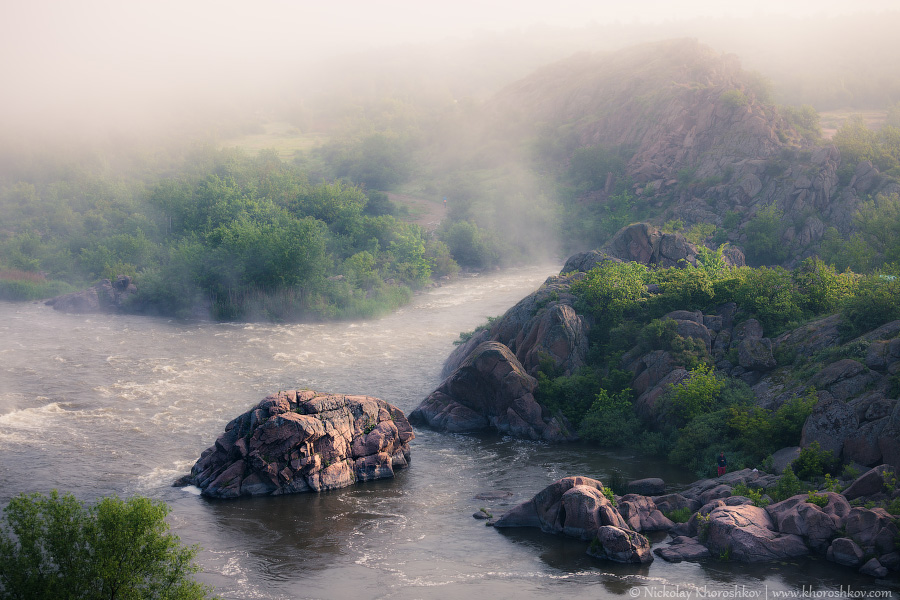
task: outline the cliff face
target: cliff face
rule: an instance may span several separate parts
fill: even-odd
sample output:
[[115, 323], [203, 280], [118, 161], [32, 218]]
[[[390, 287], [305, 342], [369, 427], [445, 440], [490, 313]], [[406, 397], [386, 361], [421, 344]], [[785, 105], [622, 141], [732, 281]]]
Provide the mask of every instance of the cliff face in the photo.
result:
[[[736, 56], [720, 54], [690, 39], [639, 46], [609, 55], [580, 55], [547, 67], [498, 94], [490, 109], [519, 124], [523, 133], [555, 132], [571, 148], [594, 146], [627, 148], [632, 153], [625, 170], [637, 194], [662, 211], [657, 224], [680, 218], [686, 226], [703, 222], [723, 226], [726, 214], [733, 213], [726, 239], [739, 247], [747, 242], [746, 225], [763, 207], [773, 204], [784, 213], [782, 243], [789, 251], [788, 265], [811, 255], [829, 225], [845, 235], [851, 231], [853, 217], [863, 196], [900, 191], [898, 184], [884, 181], [870, 163], [861, 163], [849, 184], [839, 186], [840, 151], [831, 144], [816, 145], [803, 137], [769, 100], [758, 78], [743, 71]], [[605, 189], [588, 191], [581, 200], [601, 210], [610, 189], [608, 180]]]

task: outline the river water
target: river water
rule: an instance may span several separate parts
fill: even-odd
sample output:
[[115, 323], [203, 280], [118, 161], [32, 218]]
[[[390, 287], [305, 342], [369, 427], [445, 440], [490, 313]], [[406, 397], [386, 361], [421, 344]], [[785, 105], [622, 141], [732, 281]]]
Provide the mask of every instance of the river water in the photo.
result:
[[378, 396], [409, 413], [439, 382], [440, 368], [458, 334], [502, 313], [559, 268], [547, 265], [464, 278], [416, 297], [410, 305], [383, 319], [366, 322], [292, 325], [188, 323], [133, 316], [86, 316], [62, 314], [40, 304], [0, 303], [0, 503], [19, 493], [66, 491], [87, 502], [103, 495], [146, 495], [169, 503], [171, 528], [187, 543], [200, 545], [201, 578], [225, 598], [489, 598], [618, 597], [774, 597], [777, 592], [824, 594], [846, 592], [872, 595], [891, 589], [821, 559], [755, 566], [718, 562], [669, 564], [659, 559], [644, 567], [608, 563], [586, 556], [586, 543], [531, 531], [493, 530], [470, 516], [483, 507], [497, 515], [565, 475], [586, 475], [603, 480], [616, 468], [629, 478], [661, 476], [673, 487], [688, 483], [690, 475], [661, 463], [577, 445], [557, 446], [499, 437], [452, 435], [417, 429], [410, 467], [392, 480], [367, 483], [327, 493], [213, 502], [171, 485], [215, 439], [228, 421], [274, 391], [296, 388]]

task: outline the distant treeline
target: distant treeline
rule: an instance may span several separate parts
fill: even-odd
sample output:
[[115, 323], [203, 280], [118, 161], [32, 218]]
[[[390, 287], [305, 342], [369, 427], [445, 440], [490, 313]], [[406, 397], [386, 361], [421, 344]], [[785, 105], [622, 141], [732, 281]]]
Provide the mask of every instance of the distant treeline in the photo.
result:
[[394, 208], [383, 194], [365, 193], [361, 188], [339, 182], [311, 184], [302, 170], [265, 151], [251, 158], [239, 152], [206, 148], [192, 153], [175, 172], [137, 179], [76, 165], [60, 166], [55, 174], [36, 181], [17, 181], [0, 189], [0, 268], [15, 285], [4, 287], [8, 295], [41, 296], [43, 280], [61, 280], [76, 286], [121, 274], [134, 277], [140, 291], [129, 307], [134, 311], [187, 317], [201, 309], [218, 319], [288, 319], [369, 316], [391, 310], [409, 299], [412, 290], [423, 286], [433, 277], [455, 273], [458, 268], [444, 243], [430, 237], [419, 227], [394, 218]]

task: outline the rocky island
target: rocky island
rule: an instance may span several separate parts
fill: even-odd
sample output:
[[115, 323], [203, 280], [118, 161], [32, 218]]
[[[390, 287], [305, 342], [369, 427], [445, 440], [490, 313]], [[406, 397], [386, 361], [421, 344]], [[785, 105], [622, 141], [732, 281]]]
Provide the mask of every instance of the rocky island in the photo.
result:
[[394, 477], [395, 470], [407, 467], [410, 459], [409, 443], [415, 436], [403, 412], [383, 400], [366, 396], [326, 394], [308, 390], [293, 390], [267, 396], [255, 407], [229, 422], [213, 446], [204, 451], [187, 476], [176, 481], [175, 485], [195, 485], [209, 498], [230, 498], [331, 490], [361, 482]]

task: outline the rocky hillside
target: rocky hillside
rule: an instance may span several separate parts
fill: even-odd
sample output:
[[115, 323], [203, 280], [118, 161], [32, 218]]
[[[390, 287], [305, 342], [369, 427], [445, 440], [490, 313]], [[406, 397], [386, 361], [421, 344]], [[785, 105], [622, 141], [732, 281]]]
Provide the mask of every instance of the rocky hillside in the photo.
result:
[[[661, 431], [672, 416], [670, 408], [659, 401], [675, 386], [691, 378], [689, 359], [700, 355], [721, 377], [745, 385], [754, 405], [771, 415], [788, 403], [815, 392], [811, 411], [803, 426], [801, 446], [815, 444], [844, 463], [870, 467], [884, 463], [900, 466], [900, 405], [897, 380], [900, 369], [900, 321], [892, 321], [847, 341], [841, 331], [842, 317], [836, 314], [820, 317], [775, 336], [734, 302], [714, 303], [706, 310], [670, 310], [660, 318], [680, 341], [678, 351], [674, 345], [649, 347], [635, 338], [619, 344], [627, 350], [598, 359], [589, 342], [595, 330], [602, 326], [573, 293], [573, 285], [585, 279], [592, 267], [610, 262], [638, 261], [646, 265], [668, 266], [681, 261], [697, 262], [696, 247], [677, 234], [664, 234], [643, 223], [623, 229], [603, 250], [572, 256], [562, 271], [487, 326], [475, 332], [448, 357], [444, 367], [445, 381], [409, 416], [412, 422], [448, 431], [470, 431], [491, 429], [525, 438], [563, 441], [575, 438], [573, 427], [562, 415], [541, 403], [537, 376], [550, 370], [561, 376], [576, 376], [583, 367], [607, 372], [614, 369], [627, 376], [631, 407], [645, 428]], [[656, 284], [644, 285], [643, 302], [651, 302], [663, 292]], [[570, 393], [565, 402], [583, 401]], [[695, 354], [684, 353], [685, 346], [695, 348]]]
[[712, 223], [721, 229], [720, 240], [742, 247], [748, 242], [747, 225], [759, 211], [773, 204], [783, 215], [784, 226], [779, 233], [786, 264], [795, 264], [815, 251], [827, 227], [833, 226], [843, 235], [850, 233], [860, 200], [873, 194], [900, 192], [898, 182], [881, 176], [867, 160], [858, 164], [851, 179], [842, 183], [837, 175], [843, 158], [835, 146], [817, 141], [809, 131], [800, 131], [769, 100], [767, 89], [759, 77], [743, 71], [736, 56], [720, 54], [690, 39], [639, 46], [613, 54], [595, 55], [583, 54], [547, 67], [513, 85], [497, 96], [489, 110], [518, 125], [520, 136], [544, 136], [567, 150], [552, 160], [563, 161], [556, 168], [565, 168], [575, 149], [595, 146], [626, 149], [629, 157], [623, 173], [610, 173], [601, 187], [585, 191], [580, 200], [589, 210], [600, 211], [610, 196], [614, 178], [628, 178], [637, 197], [655, 209], [657, 225], [677, 218], [687, 227], [697, 223]]

